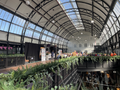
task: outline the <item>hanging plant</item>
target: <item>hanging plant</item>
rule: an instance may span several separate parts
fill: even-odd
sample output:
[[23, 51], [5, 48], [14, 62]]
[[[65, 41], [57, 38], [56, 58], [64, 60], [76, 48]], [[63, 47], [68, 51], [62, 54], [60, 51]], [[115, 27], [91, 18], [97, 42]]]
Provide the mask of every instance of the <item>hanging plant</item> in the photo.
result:
[[83, 64], [84, 60], [84, 56], [78, 58], [80, 58], [80, 63]]
[[99, 62], [102, 63], [103, 59], [101, 55], [99, 58]]

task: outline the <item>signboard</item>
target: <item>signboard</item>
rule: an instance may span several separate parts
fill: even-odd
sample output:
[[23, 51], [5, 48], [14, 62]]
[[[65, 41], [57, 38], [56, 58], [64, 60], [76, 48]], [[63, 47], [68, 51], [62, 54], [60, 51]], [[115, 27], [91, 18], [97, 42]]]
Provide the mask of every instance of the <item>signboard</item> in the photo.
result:
[[48, 58], [51, 58], [51, 54], [50, 55], [49, 53]]
[[62, 50], [60, 50], [57, 52], [61, 55], [62, 54]]
[[45, 61], [46, 53], [46, 52], [45, 48], [41, 48], [41, 61]]

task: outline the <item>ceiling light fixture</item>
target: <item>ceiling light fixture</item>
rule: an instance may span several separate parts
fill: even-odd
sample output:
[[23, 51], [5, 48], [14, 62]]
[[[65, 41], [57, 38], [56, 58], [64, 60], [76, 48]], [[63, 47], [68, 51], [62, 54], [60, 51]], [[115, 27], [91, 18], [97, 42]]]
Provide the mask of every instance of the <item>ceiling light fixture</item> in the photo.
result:
[[101, 71], [101, 73], [104, 73], [104, 71]]
[[53, 23], [55, 23], [54, 19], [52, 22]]
[[86, 39], [85, 41], [87, 41]]
[[94, 20], [91, 20], [92, 25], [94, 22]]
[[26, 2], [27, 5], [30, 5], [30, 1], [28, 0]]
[[107, 25], [104, 25], [105, 28], [107, 28]]
[[82, 31], [81, 34], [83, 34]]
[[96, 34], [95, 35], [96, 37]]

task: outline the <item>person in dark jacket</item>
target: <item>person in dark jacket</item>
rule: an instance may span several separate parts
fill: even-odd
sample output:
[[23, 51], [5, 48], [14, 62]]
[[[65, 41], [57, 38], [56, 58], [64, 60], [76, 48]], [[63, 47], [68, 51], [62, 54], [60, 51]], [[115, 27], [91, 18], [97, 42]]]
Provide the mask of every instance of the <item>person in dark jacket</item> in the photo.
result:
[[52, 59], [54, 55], [54, 49], [51, 54]]
[[100, 84], [102, 80], [102, 77], [100, 75], [99, 78]]
[[103, 81], [103, 86], [104, 84], [103, 89], [103, 90], [107, 90], [107, 87], [105, 81]]

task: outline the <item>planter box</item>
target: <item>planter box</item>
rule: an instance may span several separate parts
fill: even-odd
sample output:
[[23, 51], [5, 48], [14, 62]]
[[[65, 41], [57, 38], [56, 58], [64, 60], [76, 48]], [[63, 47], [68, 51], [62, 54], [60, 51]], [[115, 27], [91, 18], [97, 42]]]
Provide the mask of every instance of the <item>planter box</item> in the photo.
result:
[[25, 57], [8, 57], [6, 58], [0, 58], [0, 70], [2, 68], [6, 68], [12, 66], [21, 65], [25, 64]]
[[16, 57], [16, 65], [24, 65], [25, 63], [25, 57]]
[[7, 62], [6, 65], [7, 63], [6, 67], [12, 66], [16, 66], [16, 57], [8, 57], [9, 58], [6, 58]]
[[0, 69], [2, 68], [6, 68], [5, 67], [6, 58], [0, 58]]

